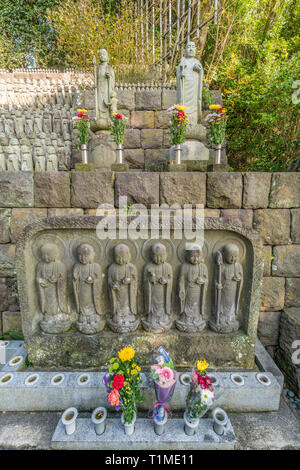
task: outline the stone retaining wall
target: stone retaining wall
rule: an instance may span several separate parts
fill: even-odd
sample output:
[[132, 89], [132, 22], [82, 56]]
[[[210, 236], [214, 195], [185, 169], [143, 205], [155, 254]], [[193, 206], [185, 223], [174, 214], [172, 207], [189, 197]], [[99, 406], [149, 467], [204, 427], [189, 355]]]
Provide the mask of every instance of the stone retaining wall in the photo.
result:
[[[76, 113], [76, 108], [86, 108], [91, 118], [95, 117], [95, 99], [93, 85], [93, 74], [68, 72], [62, 73], [45, 71], [35, 72], [20, 71], [12, 73], [0, 71], [0, 170], [16, 170], [36, 168], [37, 157], [44, 156], [46, 170], [56, 168], [60, 171], [70, 170], [81, 157], [77, 149], [76, 131], [72, 125], [72, 118]], [[149, 82], [138, 84], [116, 84], [119, 111], [129, 119], [128, 127], [124, 144], [125, 152], [124, 156], [131, 169], [142, 169], [153, 170], [165, 164], [169, 147], [169, 120], [166, 110], [176, 102], [176, 90], [174, 84]], [[212, 91], [213, 102], [220, 102], [222, 98], [220, 92]], [[24, 162], [21, 157], [25, 154], [31, 156]], [[28, 159], [32, 162], [33, 167], [27, 165]], [[17, 155], [17, 162], [14, 161], [13, 155]]]
[[203, 173], [199, 172], [177, 173], [131, 172], [127, 173], [97, 172], [79, 172], [69, 171], [39, 173], [23, 172], [0, 172], [0, 331], [15, 330], [21, 327], [17, 293], [14, 261], [16, 240], [25, 224], [47, 216], [72, 215], [94, 215], [99, 204], [106, 202], [118, 207], [119, 203], [119, 196], [127, 195], [129, 204], [135, 203], [152, 204], [205, 204], [205, 217], [238, 218], [242, 224], [255, 228], [260, 232], [263, 240], [265, 256], [265, 263], [258, 332], [259, 337], [274, 358], [278, 348], [286, 348], [284, 338], [287, 321], [282, 320], [283, 329], [280, 333], [280, 323], [283, 310], [292, 309], [300, 310], [300, 173]]

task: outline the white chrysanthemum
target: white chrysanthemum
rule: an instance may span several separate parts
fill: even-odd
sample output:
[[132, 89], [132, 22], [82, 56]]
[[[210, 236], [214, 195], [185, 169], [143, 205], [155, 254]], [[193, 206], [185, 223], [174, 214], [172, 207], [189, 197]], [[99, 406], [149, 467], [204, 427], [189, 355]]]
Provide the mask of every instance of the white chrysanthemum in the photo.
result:
[[207, 406], [211, 406], [213, 402], [214, 398], [214, 392], [213, 392], [208, 389], [201, 389], [201, 400], [203, 404]]

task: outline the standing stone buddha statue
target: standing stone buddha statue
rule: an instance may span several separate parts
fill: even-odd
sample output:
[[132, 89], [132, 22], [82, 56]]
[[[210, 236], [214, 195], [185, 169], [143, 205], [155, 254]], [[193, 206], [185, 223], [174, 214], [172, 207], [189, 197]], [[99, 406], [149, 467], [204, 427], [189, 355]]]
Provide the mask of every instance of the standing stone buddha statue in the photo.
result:
[[104, 48], [99, 51], [99, 66], [97, 62], [95, 55], [93, 61], [94, 65], [95, 85], [96, 115], [96, 119], [91, 121], [91, 130], [95, 132], [103, 130], [107, 130], [110, 124], [112, 114], [116, 111], [115, 79], [115, 74], [113, 68], [108, 63], [109, 58], [107, 52]]

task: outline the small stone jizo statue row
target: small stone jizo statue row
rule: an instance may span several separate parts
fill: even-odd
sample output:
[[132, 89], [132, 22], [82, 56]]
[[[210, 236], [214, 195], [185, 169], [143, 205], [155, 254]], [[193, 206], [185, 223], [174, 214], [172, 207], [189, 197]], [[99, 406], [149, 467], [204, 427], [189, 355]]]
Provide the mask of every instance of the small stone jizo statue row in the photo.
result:
[[[82, 243], [77, 248], [77, 263], [73, 266], [72, 276], [73, 290], [76, 307], [76, 314], [69, 312], [66, 296], [67, 273], [64, 263], [60, 260], [57, 246], [53, 243], [45, 243], [41, 248], [41, 260], [36, 269], [36, 281], [39, 295], [42, 318], [39, 325], [45, 333], [65, 333], [75, 324], [78, 331], [86, 335], [96, 334], [105, 328], [106, 322], [104, 313], [101, 307], [102, 269], [98, 263], [94, 262], [95, 256], [94, 248], [89, 243]], [[163, 243], [154, 243], [151, 248], [151, 261], [144, 266], [143, 283], [145, 299], [145, 316], [142, 320], [137, 313], [137, 301], [138, 279], [136, 266], [130, 262], [130, 249], [125, 243], [119, 243], [114, 248], [114, 262], [108, 267], [108, 289], [110, 300], [110, 313], [107, 324], [111, 330], [120, 333], [126, 333], [137, 329], [141, 321], [144, 329], [154, 333], [161, 333], [170, 329], [173, 325], [171, 298], [173, 283], [173, 269], [167, 261], [167, 252]], [[238, 311], [243, 279], [243, 269], [238, 261], [239, 249], [235, 243], [229, 243], [215, 254], [214, 299], [211, 316], [208, 322], [210, 328], [217, 332], [223, 333], [235, 331], [239, 328]], [[200, 332], [207, 326], [207, 316], [205, 310], [205, 303], [208, 287], [208, 270], [203, 261], [201, 248], [197, 245], [191, 245], [186, 251], [186, 261], [180, 268], [177, 298], [180, 305], [180, 314], [175, 321], [176, 328], [185, 332]]]

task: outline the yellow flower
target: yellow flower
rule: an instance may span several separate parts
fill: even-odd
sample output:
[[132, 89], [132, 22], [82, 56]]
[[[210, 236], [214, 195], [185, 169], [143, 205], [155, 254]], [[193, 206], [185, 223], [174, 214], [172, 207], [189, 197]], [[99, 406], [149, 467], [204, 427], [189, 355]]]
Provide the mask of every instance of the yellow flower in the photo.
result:
[[131, 375], [133, 375], [137, 374], [138, 370], [137, 372], [137, 369], [133, 369], [131, 372]]
[[137, 371], [140, 372], [141, 371], [141, 367], [140, 366], [136, 366]]
[[210, 109], [214, 110], [217, 109], [222, 108], [222, 106], [220, 105], [210, 105], [209, 108]]
[[86, 113], [89, 112], [85, 109], [77, 109], [77, 112], [80, 113]]
[[186, 106], [184, 106], [176, 105], [177, 110], [180, 111], [184, 111], [186, 108]]
[[199, 371], [203, 371], [206, 370], [209, 364], [208, 363], [206, 360], [198, 360], [197, 363], [197, 368]]
[[118, 352], [119, 357], [121, 361], [130, 361], [135, 355], [135, 351], [131, 346], [129, 347], [125, 347]]

